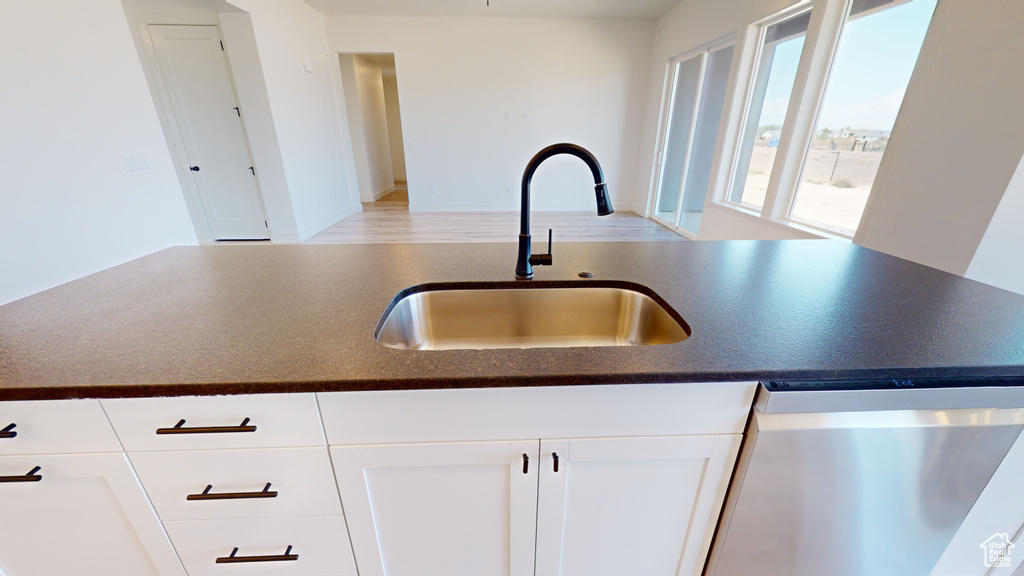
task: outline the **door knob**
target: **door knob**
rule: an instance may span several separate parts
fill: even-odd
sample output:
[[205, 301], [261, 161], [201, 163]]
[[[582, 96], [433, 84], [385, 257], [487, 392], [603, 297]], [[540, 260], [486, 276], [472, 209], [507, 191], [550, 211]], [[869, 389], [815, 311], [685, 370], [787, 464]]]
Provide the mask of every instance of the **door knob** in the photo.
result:
[[197, 166], [191, 166], [190, 169], [191, 171], [196, 172], [200, 171], [200, 168]]

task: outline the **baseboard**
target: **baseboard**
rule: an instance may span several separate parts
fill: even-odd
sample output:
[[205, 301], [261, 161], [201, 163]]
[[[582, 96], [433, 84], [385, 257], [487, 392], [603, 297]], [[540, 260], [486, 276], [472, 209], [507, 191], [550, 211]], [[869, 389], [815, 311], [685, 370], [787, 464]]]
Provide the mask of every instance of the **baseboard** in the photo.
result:
[[301, 241], [299, 233], [277, 233], [271, 232], [271, 243], [298, 243]]
[[377, 192], [372, 195], [370, 202], [374, 202], [395, 191], [396, 189], [394, 183], [386, 188]]
[[298, 241], [301, 242], [324, 230], [332, 225], [356, 212], [361, 211], [361, 206], [350, 204], [337, 213], [321, 220], [312, 225], [306, 227], [299, 231], [298, 237]]

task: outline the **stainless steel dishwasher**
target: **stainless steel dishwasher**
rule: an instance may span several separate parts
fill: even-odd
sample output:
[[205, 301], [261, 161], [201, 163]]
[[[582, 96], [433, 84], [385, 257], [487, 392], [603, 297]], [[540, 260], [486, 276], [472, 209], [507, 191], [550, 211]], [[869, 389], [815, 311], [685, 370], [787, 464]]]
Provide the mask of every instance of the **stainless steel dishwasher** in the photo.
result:
[[704, 576], [928, 576], [928, 575], [1024, 426], [1024, 378], [801, 382], [761, 383]]

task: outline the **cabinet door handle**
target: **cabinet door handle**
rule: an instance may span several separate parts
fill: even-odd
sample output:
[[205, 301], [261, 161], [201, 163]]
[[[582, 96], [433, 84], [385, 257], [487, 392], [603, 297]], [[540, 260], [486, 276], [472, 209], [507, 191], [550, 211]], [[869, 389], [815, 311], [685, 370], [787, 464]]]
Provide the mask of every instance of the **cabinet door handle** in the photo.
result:
[[264, 562], [283, 561], [294, 561], [298, 560], [298, 554], [291, 554], [292, 546], [288, 545], [283, 555], [240, 556], [236, 556], [239, 548], [235, 547], [229, 556], [216, 558], [216, 564], [239, 563]]
[[184, 427], [185, 419], [181, 419], [175, 426], [168, 428], [158, 428], [155, 433], [159, 435], [170, 434], [194, 434], [225, 433], [256, 432], [256, 425], [249, 425], [250, 418], [245, 418], [238, 426], [219, 426], [197, 427]]
[[38, 482], [42, 480], [42, 476], [36, 473], [42, 468], [40, 466], [36, 466], [25, 475], [19, 476], [0, 476], [0, 483], [32, 482]]
[[16, 427], [16, 423], [11, 423], [0, 431], [0, 438], [13, 438], [17, 436], [17, 432], [12, 430]]
[[552, 453], [553, 463], [553, 473], [557, 473], [559, 469], [559, 456], [554, 452]]
[[209, 484], [201, 494], [188, 494], [186, 500], [191, 501], [214, 500], [246, 499], [263, 498], [275, 498], [279, 495], [277, 491], [270, 491], [271, 483], [267, 482], [262, 491], [250, 492], [237, 492], [211, 493], [213, 486]]
[[523, 474], [528, 474], [529, 459], [528, 455], [524, 453], [522, 456], [523, 458]]

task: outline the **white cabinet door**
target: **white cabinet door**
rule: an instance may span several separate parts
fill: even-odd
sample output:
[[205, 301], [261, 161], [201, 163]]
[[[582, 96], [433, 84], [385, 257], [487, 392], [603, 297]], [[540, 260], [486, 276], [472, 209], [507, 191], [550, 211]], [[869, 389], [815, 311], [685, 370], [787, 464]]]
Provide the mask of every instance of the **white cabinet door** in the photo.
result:
[[360, 576], [420, 576], [430, 574], [449, 576], [533, 576], [535, 541], [539, 441], [353, 446], [335, 446], [330, 448]]
[[694, 576], [701, 572], [742, 436], [738, 435], [552, 440], [541, 441], [536, 576], [621, 576], [628, 573], [649, 576]]
[[[7, 576], [73, 575], [80, 576], [130, 575], [135, 576], [185, 576], [184, 571], [123, 453], [97, 454], [10, 456], [0, 457], [0, 497], [0, 574]], [[9, 481], [19, 476], [35, 481]]]

